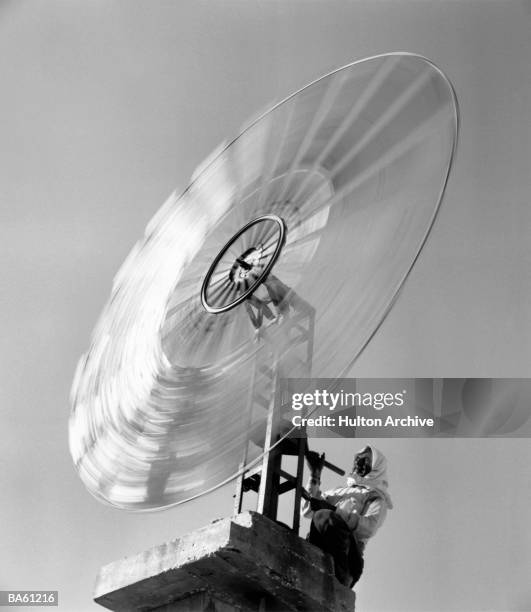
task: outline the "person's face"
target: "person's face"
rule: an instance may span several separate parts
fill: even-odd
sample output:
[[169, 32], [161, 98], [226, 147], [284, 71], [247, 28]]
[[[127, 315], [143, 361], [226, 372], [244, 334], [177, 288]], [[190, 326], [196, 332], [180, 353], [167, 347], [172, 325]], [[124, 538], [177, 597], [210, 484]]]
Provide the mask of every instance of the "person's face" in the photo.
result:
[[354, 457], [354, 463], [352, 472], [360, 476], [360, 477], [364, 477], [369, 474], [372, 468], [372, 451], [369, 446], [364, 449]]

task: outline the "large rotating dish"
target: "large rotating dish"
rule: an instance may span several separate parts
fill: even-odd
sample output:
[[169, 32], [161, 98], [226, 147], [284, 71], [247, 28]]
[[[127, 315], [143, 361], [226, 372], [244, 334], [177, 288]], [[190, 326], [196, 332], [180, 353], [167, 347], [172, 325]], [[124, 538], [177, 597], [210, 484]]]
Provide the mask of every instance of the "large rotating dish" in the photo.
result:
[[[171, 196], [155, 216], [118, 273], [108, 303], [93, 334], [90, 349], [80, 361], [73, 386], [69, 444], [75, 465], [88, 490], [105, 503], [129, 510], [159, 509], [184, 502], [233, 479], [241, 468], [250, 428], [258, 432], [261, 416], [248, 418], [249, 398], [260, 389], [271, 396], [271, 367], [279, 367], [283, 376], [344, 377], [384, 319], [426, 241], [441, 202], [456, 145], [458, 117], [456, 99], [451, 85], [439, 68], [420, 56], [395, 52], [359, 61], [326, 75], [280, 103], [245, 128], [240, 135], [202, 165], [183, 194]], [[311, 373], [296, 355], [292, 321], [300, 309], [314, 314]], [[244, 459], [247, 466], [264, 452], [258, 447]]]

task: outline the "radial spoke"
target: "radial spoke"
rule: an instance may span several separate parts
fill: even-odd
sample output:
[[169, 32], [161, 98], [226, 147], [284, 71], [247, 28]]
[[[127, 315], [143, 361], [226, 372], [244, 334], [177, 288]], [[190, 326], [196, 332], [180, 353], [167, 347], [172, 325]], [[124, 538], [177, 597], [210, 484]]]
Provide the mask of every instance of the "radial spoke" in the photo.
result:
[[320, 201], [317, 206], [312, 208], [306, 212], [304, 208], [301, 209], [301, 215], [300, 219], [289, 228], [288, 239], [291, 232], [292, 234], [296, 229], [300, 227], [304, 224], [309, 222], [312, 218], [320, 214], [324, 211], [329, 208], [329, 204], [332, 196], [329, 196], [329, 198], [323, 201]]
[[371, 179], [377, 173], [390, 165], [414, 148], [420, 144], [429, 136], [438, 130], [438, 122], [447, 116], [448, 110], [444, 108], [421, 124], [414, 130], [403, 140], [397, 143], [388, 149], [384, 155], [370, 165], [352, 181], [333, 194], [325, 203], [330, 206], [363, 185], [366, 181]]
[[179, 311], [182, 310], [185, 305], [193, 302], [197, 297], [195, 294], [189, 297], [174, 304], [167, 312], [165, 319], [167, 321], [172, 317]]
[[357, 119], [373, 97], [377, 93], [388, 77], [395, 68], [400, 58], [399, 56], [393, 56], [384, 60], [379, 68], [375, 73], [368, 85], [357, 99], [353, 106], [334, 131], [331, 137], [312, 165], [311, 169], [301, 182], [293, 197], [295, 201], [300, 196], [307, 184], [313, 172], [317, 171], [321, 166], [323, 161], [340, 141]]
[[367, 131], [365, 134], [357, 143], [341, 160], [329, 173], [334, 177], [349, 163], [354, 159], [363, 148], [393, 120], [397, 114], [407, 106], [411, 100], [422, 88], [431, 77], [431, 72], [425, 71], [410, 84], [406, 89], [395, 101]]
[[276, 149], [271, 162], [268, 166], [267, 170], [264, 174], [261, 185], [258, 203], [258, 210], [262, 210], [267, 198], [269, 198], [272, 180], [275, 171], [278, 167], [278, 164], [284, 148], [285, 143], [293, 118], [296, 105], [294, 101], [289, 101], [288, 115], [282, 133], [280, 140], [274, 149]]
[[232, 287], [231, 292], [230, 290], [229, 297], [231, 298], [230, 302], [234, 301], [234, 300], [237, 296], [239, 292], [237, 285], [233, 284]]
[[287, 243], [284, 249], [284, 251], [288, 252], [294, 248], [311, 241], [315, 240], [320, 237], [323, 231], [323, 227], [320, 228], [309, 233], [299, 238]]
[[278, 243], [278, 236], [275, 236], [266, 242], [262, 243], [262, 249], [263, 251], [267, 251], [273, 249], [273, 251], [276, 247]]
[[249, 248], [255, 247], [259, 240], [260, 235], [264, 230], [266, 223], [264, 222], [258, 222], [250, 228], [249, 235], [250, 236], [248, 249]]
[[279, 232], [277, 224], [268, 229], [264, 227], [264, 231], [263, 231], [261, 236], [258, 236], [255, 241], [255, 244], [263, 244], [273, 239], [278, 240], [277, 236]]
[[297, 151], [283, 180], [283, 185], [278, 198], [281, 202], [291, 186], [293, 172], [297, 167], [310, 146], [319, 129], [333, 107], [335, 101], [349, 75], [347, 71], [341, 71], [335, 74], [324, 95], [321, 100], [321, 102], [314, 115], [310, 127], [306, 131]]
[[231, 253], [229, 254], [235, 259], [241, 254], [241, 250], [239, 253], [234, 243], [227, 249], [227, 253]]
[[203, 338], [205, 333], [212, 324], [212, 315], [203, 311], [196, 313], [197, 317], [195, 322], [191, 324], [192, 328], [192, 331], [189, 338], [187, 338], [189, 346], [195, 346], [202, 341], [197, 342], [197, 338]]
[[213, 355], [220, 348], [221, 340], [224, 334], [225, 330], [225, 325], [218, 319], [214, 322], [212, 331], [208, 335], [208, 337], [204, 343], [204, 358], [207, 362], [211, 360]]
[[230, 269], [234, 263], [234, 262], [237, 258], [236, 256], [232, 257], [227, 257], [228, 252], [227, 252], [223, 254], [223, 256], [218, 262], [215, 267], [219, 269], [220, 270], [216, 270], [216, 272], [230, 270]]
[[[221, 273], [216, 272], [216, 273], [212, 275], [211, 280], [208, 285], [208, 290], [211, 291], [215, 287], [221, 283], [226, 282], [227, 282], [228, 278], [228, 276], [225, 271]], [[219, 277], [218, 279], [214, 281], [213, 279]]]
[[177, 283], [176, 287], [180, 290], [184, 290], [185, 289], [193, 286], [197, 286], [200, 282], [197, 277], [192, 277], [185, 279], [180, 279]]
[[245, 251], [255, 246], [255, 238], [260, 231], [260, 223], [256, 223], [247, 230], [244, 235], [245, 237]]
[[229, 294], [231, 290], [234, 285], [227, 278], [227, 282], [221, 285], [212, 291], [208, 291], [207, 296], [209, 301], [213, 302], [218, 301], [223, 297], [225, 297]]

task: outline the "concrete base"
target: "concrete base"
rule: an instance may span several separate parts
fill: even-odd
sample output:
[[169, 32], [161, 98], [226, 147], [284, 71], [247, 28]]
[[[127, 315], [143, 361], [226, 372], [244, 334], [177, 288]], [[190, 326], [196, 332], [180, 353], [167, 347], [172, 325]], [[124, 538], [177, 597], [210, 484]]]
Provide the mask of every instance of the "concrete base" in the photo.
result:
[[246, 512], [228, 519], [223, 519], [185, 536], [142, 553], [110, 564], [102, 568], [98, 576], [95, 589], [95, 601], [108, 609], [116, 611], [207, 612], [354, 612], [355, 594], [335, 579], [332, 558], [282, 526], [255, 512]]

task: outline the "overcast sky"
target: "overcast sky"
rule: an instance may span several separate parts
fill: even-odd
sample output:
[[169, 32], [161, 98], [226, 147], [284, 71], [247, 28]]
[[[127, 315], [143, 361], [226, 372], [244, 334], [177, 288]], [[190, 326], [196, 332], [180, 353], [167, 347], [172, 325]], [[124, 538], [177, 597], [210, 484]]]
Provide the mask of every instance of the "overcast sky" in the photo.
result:
[[[222, 141], [235, 136], [245, 120], [328, 71], [365, 56], [402, 49], [427, 56], [445, 71], [458, 93], [462, 124], [457, 157], [435, 228], [395, 307], [355, 366], [354, 375], [368, 377], [531, 376], [531, 211], [529, 197], [531, 190], [531, 3], [514, 1], [406, 2], [269, 1], [167, 2], [157, 1], [3, 0], [0, 4], [0, 105], [1, 309], [2, 323], [0, 405], [0, 589], [58, 589], [62, 609], [77, 612], [99, 609], [91, 600], [94, 579], [101, 565], [163, 542], [232, 512], [232, 487], [169, 511], [146, 515], [129, 514], [103, 506], [87, 493], [73, 469], [67, 446], [68, 396], [76, 361], [88, 347], [91, 331], [110, 292], [112, 277], [152, 216], [173, 189], [184, 189], [194, 168]], [[388, 458], [395, 509], [367, 549], [367, 570], [358, 588], [358, 610], [531, 610], [531, 535], [528, 524], [531, 501], [531, 450], [528, 440], [403, 440], [377, 442]], [[322, 443], [332, 461], [348, 468], [360, 440]]]

